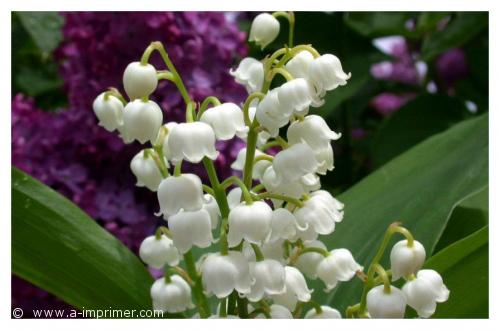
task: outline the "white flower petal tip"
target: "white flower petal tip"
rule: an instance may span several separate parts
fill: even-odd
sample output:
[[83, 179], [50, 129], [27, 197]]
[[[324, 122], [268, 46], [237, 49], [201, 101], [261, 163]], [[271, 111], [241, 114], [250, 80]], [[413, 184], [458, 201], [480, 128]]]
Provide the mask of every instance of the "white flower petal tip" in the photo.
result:
[[230, 211], [228, 220], [229, 224], [228, 241], [229, 247], [233, 247], [239, 244], [243, 239], [250, 243], [261, 244], [269, 237], [271, 230], [271, 222], [273, 214], [271, 207], [264, 202], [260, 201], [257, 201], [249, 205], [244, 202], [234, 208]]
[[317, 234], [326, 235], [330, 234], [334, 231], [336, 223], [342, 221], [343, 217], [343, 209], [344, 205], [334, 198], [329, 192], [323, 190], [319, 190], [312, 193], [309, 199], [305, 201], [303, 206], [295, 210], [294, 214], [300, 226], [305, 228], [305, 224], [309, 224]]
[[293, 122], [289, 127], [287, 131], [288, 144], [296, 144], [304, 141], [316, 152], [320, 151], [323, 149], [327, 148], [332, 140], [336, 140], [340, 138], [341, 134], [335, 132], [330, 129], [325, 121], [322, 117], [315, 115], [308, 115], [302, 120]]
[[317, 276], [323, 281], [327, 287], [326, 290], [329, 291], [336, 287], [339, 281], [348, 281], [352, 279], [357, 272], [363, 270], [363, 267], [357, 263], [349, 250], [345, 249], [333, 249], [327, 257], [320, 261], [317, 268]]
[[123, 126], [118, 128], [125, 143], [129, 143], [136, 140], [143, 144], [149, 141], [153, 144], [155, 142], [160, 128], [162, 124], [163, 116], [162, 110], [155, 102], [151, 101], [134, 100], [128, 103], [123, 110]]
[[106, 92], [103, 92], [94, 100], [93, 105], [93, 110], [95, 114], [99, 121], [99, 125], [105, 128], [107, 131], [112, 132], [117, 129], [123, 125], [123, 111], [124, 107], [121, 101], [117, 97], [110, 95], [106, 96]]
[[263, 84], [264, 78], [264, 68], [263, 63], [251, 57], [247, 57], [242, 60], [236, 70], [230, 70], [230, 74], [234, 77], [236, 82], [245, 86], [249, 94], [256, 92], [261, 90]]
[[404, 276], [406, 277], [417, 272], [422, 266], [426, 258], [426, 254], [424, 246], [419, 242], [415, 240], [413, 241], [413, 245], [410, 247], [407, 240], [403, 240], [396, 243], [393, 247], [390, 254], [391, 265], [392, 275], [392, 281], [395, 281]]
[[367, 294], [367, 308], [371, 318], [404, 318], [406, 307], [406, 298], [401, 290], [393, 286], [390, 287], [391, 289], [389, 293], [384, 291], [384, 285], [373, 287]]
[[170, 283], [163, 277], [155, 281], [151, 288], [150, 293], [153, 303], [153, 309], [171, 313], [180, 313], [190, 309], [194, 308], [194, 304], [192, 302], [191, 293], [191, 289], [188, 283], [178, 275], [174, 275], [170, 277]]
[[403, 286], [402, 290], [406, 298], [408, 305], [415, 309], [420, 317], [425, 318], [432, 316], [435, 312], [437, 303], [444, 302], [448, 300], [450, 292], [446, 286], [443, 283], [442, 277], [436, 271], [424, 269], [418, 272], [415, 279], [409, 281]]
[[313, 82], [317, 90], [323, 91], [329, 91], [346, 84], [347, 80], [351, 78], [351, 73], [347, 74], [343, 71], [340, 60], [335, 56], [331, 54], [326, 54], [317, 58], [310, 64], [309, 69], [309, 77]]
[[296, 268], [289, 266], [285, 266], [286, 278], [285, 276], [286, 289], [284, 293], [276, 295], [271, 296], [275, 303], [286, 307], [292, 312], [295, 308], [298, 301], [305, 302], [309, 301], [311, 298], [311, 294], [314, 290], [308, 290], [307, 283], [304, 277], [300, 271]]
[[203, 122], [191, 122], [189, 123], [180, 123], [172, 128], [168, 141], [168, 149], [170, 153], [170, 158], [175, 164], [182, 160], [186, 160], [192, 163], [198, 163], [205, 157], [215, 160], [218, 156], [218, 152], [215, 148], [216, 137], [213, 128], [209, 125]]
[[263, 49], [273, 41], [275, 40], [279, 33], [280, 27], [280, 23], [275, 17], [270, 14], [266, 13], [261, 13], [255, 17], [252, 23], [250, 30], [249, 37], [249, 41], [254, 42], [259, 45]]
[[162, 236], [159, 238], [152, 236], [147, 237], [141, 244], [139, 250], [139, 255], [142, 260], [148, 265], [154, 268], [159, 269], [163, 268], [167, 264], [171, 266], [177, 266], [180, 260], [180, 256], [179, 252], [175, 246], [174, 247], [173, 241], [164, 235], [160, 235]]
[[246, 296], [250, 302], [255, 302], [259, 301], [265, 297], [274, 294], [281, 294], [285, 292], [285, 269], [281, 263], [272, 259], [268, 259], [250, 263], [250, 274], [252, 283], [250, 292]]
[[148, 97], [152, 93], [154, 92], [157, 86], [158, 82], [156, 69], [150, 64], [144, 64], [144, 65], [139, 62], [131, 62], [126, 68], [124, 72], [123, 78], [123, 82], [124, 88], [127, 94], [131, 100], [133, 100], [144, 97]]
[[207, 109], [201, 116], [200, 121], [207, 123], [212, 127], [218, 140], [231, 140], [235, 135], [241, 138], [245, 138], [248, 132], [248, 128], [244, 122], [243, 113], [239, 106], [233, 103], [223, 103], [223, 104]]

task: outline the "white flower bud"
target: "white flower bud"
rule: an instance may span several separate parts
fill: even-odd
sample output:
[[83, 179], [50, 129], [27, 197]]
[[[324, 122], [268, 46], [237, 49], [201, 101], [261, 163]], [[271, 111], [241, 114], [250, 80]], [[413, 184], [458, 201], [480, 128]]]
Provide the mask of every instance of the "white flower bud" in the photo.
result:
[[192, 163], [199, 163], [205, 156], [213, 160], [217, 159], [218, 153], [215, 148], [215, 134], [211, 126], [202, 122], [192, 122], [190, 123], [180, 123], [173, 128], [169, 134], [168, 143], [168, 149], [170, 152], [170, 158], [174, 164], [184, 159]]
[[181, 211], [178, 213], [169, 217], [168, 220], [169, 228], [172, 234], [172, 238], [175, 245], [181, 253], [185, 253], [191, 249], [193, 245], [197, 246], [201, 248], [206, 248], [210, 246], [213, 240], [211, 229], [211, 220], [210, 215], [204, 208], [196, 211]]
[[[267, 160], [260, 160], [253, 165], [252, 175], [254, 179], [260, 179], [265, 171], [272, 163]], [[242, 148], [239, 152], [237, 156], [235, 161], [230, 165], [233, 170], [243, 171], [245, 163], [246, 157], [246, 148]], [[257, 149], [256, 148], [254, 158], [265, 154], [265, 153]]]
[[271, 227], [271, 221], [273, 214], [271, 207], [264, 202], [260, 201], [256, 201], [249, 205], [244, 202], [232, 209], [229, 214], [228, 220], [229, 224], [228, 241], [229, 247], [233, 247], [237, 245], [244, 239], [250, 243], [261, 244], [270, 237]]
[[413, 245], [409, 248], [407, 240], [403, 240], [396, 243], [393, 247], [390, 254], [391, 265], [392, 275], [392, 281], [395, 281], [404, 276], [408, 276], [417, 272], [422, 266], [425, 260], [426, 256], [425, 249], [421, 243], [415, 240], [413, 241]]
[[331, 307], [322, 305], [324, 306], [321, 306], [322, 311], [319, 315], [314, 308], [310, 310], [306, 313], [304, 318], [307, 319], [342, 319], [341, 315], [339, 311]]
[[142, 144], [146, 143], [148, 141], [154, 143], [158, 135], [159, 130], [162, 124], [163, 116], [162, 110], [155, 102], [151, 101], [144, 102], [141, 100], [134, 100], [126, 105], [123, 111], [123, 125], [120, 129], [124, 142], [127, 143], [137, 140]]
[[170, 278], [170, 282], [166, 282], [165, 278], [163, 277], [155, 281], [151, 288], [150, 292], [153, 302], [153, 310], [159, 310], [170, 313], [180, 313], [192, 308], [194, 308], [191, 298], [191, 289], [188, 283], [178, 275], [172, 275]]
[[157, 193], [160, 206], [160, 211], [164, 216], [165, 218], [176, 213], [181, 209], [189, 211], [199, 210], [203, 205], [203, 195], [202, 184], [200, 178], [194, 174], [182, 174], [179, 176], [170, 176], [161, 181]]
[[331, 54], [326, 54], [317, 58], [310, 64], [309, 71], [309, 77], [313, 82], [317, 89], [321, 91], [328, 91], [332, 90], [336, 88], [340, 85], [342, 86], [346, 84], [348, 79], [350, 79], [351, 75], [350, 73], [348, 74], [344, 73], [339, 59], [335, 56]]
[[316, 152], [331, 146], [329, 141], [339, 139], [341, 135], [331, 130], [323, 118], [317, 115], [308, 115], [303, 120], [292, 122], [287, 131], [288, 144], [299, 144], [297, 143], [305, 142]]
[[131, 62], [126, 68], [124, 72], [123, 78], [123, 82], [124, 88], [131, 101], [143, 97], [148, 97], [156, 89], [158, 82], [156, 69], [151, 64], [147, 64], [143, 65], [139, 62]]
[[237, 187], [236, 187], [232, 189], [231, 189], [227, 195], [227, 198], [229, 207], [231, 210], [237, 206], [241, 203], [242, 193], [242, 192], [241, 188]]
[[304, 116], [308, 113], [309, 106], [313, 103], [315, 94], [316, 93], [311, 83], [303, 78], [298, 78], [288, 81], [276, 89], [278, 90], [278, 98], [280, 103], [284, 107], [290, 109], [296, 113], [296, 114]]
[[241, 138], [245, 138], [249, 128], [245, 125], [244, 120], [243, 112], [240, 107], [233, 103], [223, 103], [223, 104], [207, 109], [201, 116], [200, 121], [207, 123], [212, 127], [218, 140], [230, 140], [236, 135]]
[[403, 286], [402, 290], [406, 298], [408, 305], [415, 309], [420, 317], [427, 318], [434, 314], [436, 309], [436, 302], [444, 302], [448, 300], [450, 291], [448, 289], [443, 283], [442, 277], [436, 271], [424, 269], [418, 272], [415, 279], [409, 281]]
[[330, 251], [330, 255], [324, 258], [318, 265], [317, 272], [318, 276], [325, 284], [327, 286], [326, 291], [329, 291], [336, 287], [337, 283], [340, 281], [348, 281], [353, 278], [357, 271], [361, 271], [363, 267], [357, 263], [349, 250], [343, 248]]
[[217, 227], [221, 216], [220, 210], [216, 200], [213, 196], [209, 194], [205, 194], [204, 196], [204, 200], [203, 209], [204, 209], [209, 213], [211, 222], [211, 228], [214, 229]]
[[280, 294], [285, 292], [285, 270], [282, 264], [275, 260], [267, 259], [262, 261], [252, 262], [249, 264], [250, 268], [251, 284], [251, 291], [247, 295], [248, 300], [252, 302], [256, 302], [264, 298], [265, 295]]
[[230, 70], [230, 74], [234, 77], [236, 82], [245, 86], [249, 94], [259, 91], [262, 89], [264, 78], [264, 68], [263, 63], [251, 57], [247, 57], [242, 60], [238, 66], [236, 70]]
[[[271, 319], [293, 319], [293, 316], [289, 310], [285, 307], [277, 304], [272, 304], [269, 309], [271, 310], [269, 312]], [[267, 317], [261, 313], [255, 318], [259, 319], [263, 319]]]
[[146, 238], [141, 244], [139, 250], [139, 255], [142, 260], [148, 265], [154, 268], [159, 269], [163, 268], [167, 264], [171, 266], [176, 266], [179, 264], [180, 258], [179, 252], [175, 246], [174, 247], [173, 241], [164, 235], [163, 235], [158, 239], [154, 235]]
[[309, 65], [313, 62], [314, 58], [312, 54], [308, 51], [302, 51], [297, 54], [290, 60], [289, 60], [285, 66], [285, 69], [295, 78], [303, 78], [308, 79], [309, 73]]
[[291, 311], [295, 309], [298, 301], [305, 302], [309, 301], [311, 298], [311, 294], [313, 290], [309, 290], [307, 283], [304, 277], [301, 272], [297, 269], [289, 266], [285, 266], [286, 278], [285, 276], [286, 290], [284, 293], [277, 295], [272, 295], [271, 297], [276, 304], [282, 305], [287, 308]]
[[178, 125], [178, 123], [176, 122], [170, 122], [163, 125], [167, 130], [167, 133], [163, 142], [163, 147], [162, 145], [164, 156], [169, 160], [171, 160], [171, 152], [168, 147], [168, 140], [170, 136], [170, 134], [174, 127]]
[[262, 13], [255, 17], [252, 23], [249, 35], [249, 41], [252, 42], [253, 41], [257, 44], [263, 49], [269, 44], [276, 39], [279, 33], [280, 27], [280, 23], [275, 17], [270, 14], [266, 13]]
[[303, 206], [295, 210], [294, 213], [298, 223], [303, 228], [307, 228], [308, 226], [312, 226], [315, 232], [319, 234], [326, 235], [330, 234], [334, 231], [336, 223], [342, 221], [343, 217], [343, 210], [344, 205], [334, 198], [327, 191], [319, 190], [312, 193], [309, 199], [305, 201]]
[[[314, 253], [309, 253], [301, 254], [296, 261], [295, 266], [297, 268], [309, 278], [312, 279], [317, 279], [317, 271], [319, 263], [326, 258], [321, 254], [312, 252]], [[305, 248], [309, 247], [320, 248], [326, 250], [326, 246], [319, 240], [316, 240], [304, 243]]]
[[297, 229], [297, 222], [294, 215], [288, 210], [283, 208], [278, 208], [273, 211], [273, 215], [271, 221], [271, 236], [270, 241], [274, 241], [278, 239], [290, 239], [295, 237]]
[[123, 111], [124, 107], [121, 101], [116, 97], [112, 95], [105, 96], [105, 92], [103, 92], [94, 100], [93, 105], [93, 110], [95, 114], [99, 121], [98, 125], [104, 127], [107, 131], [111, 132], [117, 129], [123, 125]]
[[314, 152], [306, 143], [302, 142], [293, 145], [288, 148], [281, 151], [274, 157], [273, 164], [273, 168], [277, 176], [278, 182], [292, 182], [298, 180], [305, 175], [316, 171], [319, 165], [316, 159]]
[[[156, 163], [151, 155], [146, 157], [143, 149], [137, 154], [135, 155], [131, 162], [130, 167], [137, 180], [136, 185], [140, 187], [146, 187], [154, 192], [157, 191], [159, 185], [162, 180], [162, 175], [156, 164]], [[168, 167], [168, 162], [165, 162], [167, 165]]]
[[207, 293], [213, 293], [219, 299], [226, 297], [234, 290], [245, 295], [250, 292], [251, 279], [250, 278], [249, 265], [243, 254], [241, 252], [233, 251], [229, 251], [227, 255], [222, 255], [219, 253], [210, 254], [204, 261], [201, 267], [201, 271], [204, 289]]
[[273, 137], [277, 136], [279, 132], [279, 128], [285, 126], [289, 121], [290, 117], [293, 112], [294, 108], [290, 106], [286, 106], [279, 100], [278, 95], [279, 92], [278, 89], [273, 89], [266, 94], [262, 101], [258, 103], [256, 111], [256, 117], [260, 125], [267, 129], [270, 135]]
[[367, 295], [367, 308], [371, 318], [403, 318], [405, 313], [406, 305], [406, 300], [402, 291], [394, 286], [390, 286], [391, 290], [389, 293], [384, 291], [384, 285], [379, 285], [370, 290]]

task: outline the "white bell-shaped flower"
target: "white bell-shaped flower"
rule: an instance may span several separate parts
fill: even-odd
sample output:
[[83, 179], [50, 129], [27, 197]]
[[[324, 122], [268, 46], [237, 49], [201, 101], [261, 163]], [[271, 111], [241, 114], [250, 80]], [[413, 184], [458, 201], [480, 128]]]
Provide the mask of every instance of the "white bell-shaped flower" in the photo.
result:
[[392, 275], [392, 281], [395, 281], [404, 276], [405, 277], [416, 273], [422, 266], [426, 258], [426, 254], [424, 246], [419, 242], [415, 240], [413, 241], [413, 245], [410, 247], [407, 240], [403, 240], [396, 243], [393, 247], [390, 254], [391, 265]]
[[334, 158], [333, 149], [331, 145], [328, 145], [327, 147], [316, 152], [316, 159], [320, 165], [316, 171], [316, 173], [323, 175], [325, 175], [328, 171], [332, 171], [334, 168]]
[[273, 162], [273, 168], [277, 176], [278, 182], [284, 181], [289, 182], [293, 182], [298, 180], [305, 175], [316, 171], [319, 165], [314, 152], [304, 141], [293, 145], [288, 148], [281, 151], [275, 155]]
[[279, 102], [284, 107], [290, 109], [295, 113], [303, 116], [307, 114], [310, 106], [314, 101], [315, 93], [314, 88], [311, 83], [307, 80], [303, 78], [296, 78], [285, 83], [277, 88], [278, 98]]
[[343, 217], [343, 212], [342, 210], [344, 205], [334, 198], [329, 192], [323, 190], [319, 190], [312, 193], [309, 199], [305, 201], [303, 206], [295, 210], [294, 213], [299, 225], [303, 228], [311, 225], [317, 233], [322, 235], [326, 235], [330, 234], [334, 231], [336, 223], [342, 221]]
[[349, 250], [343, 248], [339, 249], [335, 249], [330, 252], [329, 256], [325, 257], [318, 265], [317, 270], [317, 275], [325, 284], [327, 286], [326, 291], [329, 291], [336, 287], [337, 283], [340, 281], [348, 281], [353, 278], [357, 271], [361, 271], [363, 267], [357, 263]]
[[[271, 134], [267, 131], [263, 130], [258, 133], [257, 138], [257, 147], [260, 148], [267, 143], [270, 138], [271, 138]], [[253, 121], [255, 117], [257, 109], [258, 101], [259, 100], [253, 100], [250, 106], [249, 107], [248, 112], [250, 120]]]
[[139, 62], [131, 62], [126, 68], [124, 72], [123, 78], [123, 82], [124, 88], [128, 96], [132, 100], [144, 97], [148, 97], [150, 94], [154, 92], [157, 86], [158, 82], [156, 69], [150, 64], [144, 64], [144, 65]]
[[[260, 179], [267, 167], [269, 167], [272, 163], [268, 160], [260, 160], [254, 164], [253, 167], [252, 175], [254, 179]], [[231, 169], [239, 171], [243, 171], [245, 163], [246, 157], [246, 148], [242, 148], [238, 153], [235, 161], [231, 165]], [[254, 158], [265, 154], [265, 153], [257, 149], [256, 148]]]
[[191, 296], [191, 288], [187, 282], [183, 278], [178, 275], [172, 275], [169, 282], [163, 277], [156, 280], [153, 284], [150, 290], [150, 294], [153, 302], [153, 309], [171, 313], [180, 313], [185, 311], [194, 307]]
[[94, 100], [93, 105], [93, 110], [95, 114], [99, 121], [98, 125], [104, 127], [107, 131], [111, 132], [117, 129], [123, 125], [123, 111], [124, 107], [121, 101], [116, 97], [112, 95], [105, 96], [106, 92], [103, 92]]
[[212, 225], [210, 215], [204, 208], [196, 211], [181, 211], [169, 217], [168, 220], [169, 228], [172, 234], [172, 239], [175, 245], [182, 254], [186, 253], [191, 249], [193, 245], [197, 246], [201, 248], [206, 248], [210, 246], [213, 240], [211, 228]]
[[213, 196], [209, 194], [205, 194], [204, 197], [203, 209], [204, 209], [209, 213], [211, 222], [211, 228], [214, 229], [217, 227], [221, 216], [220, 210], [216, 200]]
[[[267, 191], [274, 193], [283, 195], [288, 196], [294, 198], [300, 198], [304, 194], [320, 188], [319, 182], [319, 178], [314, 180], [314, 183], [310, 180], [311, 178], [309, 174], [303, 176], [297, 180], [293, 181], [288, 181], [278, 178], [273, 166], [267, 167], [262, 176], [261, 181]], [[282, 201], [278, 200], [272, 202], [276, 205], [281, 205]]]
[[168, 140], [170, 136], [170, 134], [173, 128], [179, 124], [176, 122], [170, 122], [163, 125], [164, 128], [166, 128], [167, 132], [167, 133], [164, 139], [162, 147], [163, 149], [164, 156], [169, 160], [171, 160], [171, 153], [168, 147]]
[[155, 142], [160, 128], [162, 124], [163, 116], [161, 108], [154, 102], [149, 100], [145, 102], [138, 99], [128, 103], [123, 110], [123, 125], [120, 129], [122, 137], [125, 143], [129, 143], [138, 140], [142, 145], [148, 141]]
[[[269, 314], [272, 320], [273, 319], [293, 319], [293, 316], [291, 312], [285, 307], [281, 305], [276, 304], [272, 304], [269, 308]], [[261, 314], [260, 314], [255, 318], [258, 319], [266, 319], [265, 315]]]
[[341, 315], [339, 311], [329, 306], [323, 306], [325, 305], [321, 306], [322, 312], [318, 314], [314, 308], [310, 310], [306, 313], [304, 318], [307, 319], [342, 319]]
[[199, 163], [205, 156], [213, 160], [217, 159], [218, 153], [215, 147], [215, 133], [211, 126], [203, 122], [190, 122], [188, 123], [180, 123], [172, 128], [168, 141], [168, 149], [170, 152], [170, 158], [173, 163], [177, 163], [182, 160], [186, 160], [192, 163]]
[[286, 289], [284, 293], [277, 295], [273, 295], [271, 296], [276, 304], [283, 305], [291, 311], [295, 309], [298, 301], [305, 302], [309, 301], [311, 298], [311, 294], [313, 290], [309, 290], [307, 283], [304, 277], [300, 271], [296, 268], [289, 266], [285, 266], [286, 277], [285, 278]]
[[408, 305], [415, 309], [420, 317], [427, 318], [434, 314], [436, 309], [436, 302], [444, 302], [448, 300], [450, 291], [448, 289], [443, 283], [442, 277], [434, 270], [423, 269], [418, 272], [415, 279], [409, 281], [403, 286], [402, 290], [406, 298]]
[[219, 299], [226, 297], [234, 290], [238, 291], [241, 295], [247, 295], [250, 291], [251, 280], [248, 261], [242, 253], [237, 251], [229, 251], [228, 255], [222, 255], [219, 253], [210, 254], [204, 261], [201, 267], [201, 271], [204, 289], [207, 293], [212, 293]]
[[[272, 259], [277, 261], [284, 265], [286, 264], [286, 260], [284, 258], [284, 245], [283, 247], [284, 240], [280, 239], [275, 241], [268, 241], [261, 245], [260, 249], [265, 259]], [[255, 254], [253, 249], [249, 243], [244, 241], [243, 244], [242, 252], [246, 258], [250, 262], [255, 262], [256, 260]]]
[[[300, 255], [295, 263], [295, 267], [297, 268], [309, 278], [312, 279], [316, 279], [318, 275], [317, 273], [318, 265], [326, 258], [322, 254], [311, 252], [313, 253], [305, 253]], [[326, 246], [319, 240], [315, 240], [308, 242], [304, 243], [304, 247], [306, 248], [310, 247], [319, 248], [326, 250]]]
[[309, 65], [313, 62], [314, 58], [312, 54], [308, 51], [301, 51], [286, 63], [285, 68], [294, 78], [303, 78], [308, 79], [309, 73]]
[[[136, 185], [140, 187], [146, 187], [152, 191], [157, 191], [159, 185], [162, 180], [162, 175], [156, 163], [151, 155], [145, 156], [145, 152], [146, 151], [142, 150], [134, 156], [131, 162], [130, 167], [137, 180]], [[168, 167], [168, 162], [165, 162], [167, 165]]]
[[390, 286], [390, 292], [385, 292], [384, 285], [379, 285], [370, 290], [367, 295], [367, 306], [368, 312], [371, 318], [404, 318], [406, 306], [406, 299], [402, 291], [394, 286]]
[[239, 244], [243, 239], [250, 243], [261, 244], [270, 237], [271, 227], [271, 221], [273, 214], [271, 207], [264, 202], [260, 201], [256, 201], [251, 204], [242, 203], [231, 210], [228, 219], [229, 224], [228, 241], [229, 247], [233, 247]]
[[177, 266], [180, 260], [180, 256], [179, 252], [175, 246], [174, 247], [173, 241], [164, 235], [159, 238], [153, 235], [146, 238], [141, 244], [139, 250], [139, 255], [142, 260], [148, 265], [154, 268], [159, 269], [163, 268], [167, 264], [171, 266]]
[[318, 234], [314, 229], [314, 227], [307, 224], [306, 223], [305, 227], [298, 227], [298, 229], [296, 235], [289, 241], [293, 242], [298, 241], [296, 240], [300, 239], [304, 242], [311, 242], [317, 239], [318, 238]]
[[170, 176], [162, 180], [158, 188], [158, 192], [157, 193], [160, 206], [160, 211], [164, 216], [165, 218], [176, 213], [181, 209], [188, 211], [198, 210], [202, 207], [204, 202], [202, 184], [200, 179], [197, 175], [188, 173], [190, 174], [182, 174], [179, 176]]
[[237, 187], [236, 187], [232, 189], [231, 189], [227, 195], [227, 198], [229, 207], [231, 210], [240, 204], [242, 199], [242, 192], [241, 188]]
[[255, 17], [250, 28], [249, 39], [250, 42], [254, 41], [257, 44], [263, 49], [269, 44], [276, 39], [279, 33], [280, 27], [280, 23], [275, 17], [270, 14], [266, 13], [261, 13]]
[[278, 88], [272, 90], [268, 92], [264, 98], [258, 103], [255, 116], [261, 126], [262, 126], [269, 132], [270, 136], [274, 137], [278, 135], [279, 129], [287, 124], [293, 112], [294, 108], [285, 104], [279, 100], [278, 93], [279, 93]]
[[323, 118], [317, 115], [310, 115], [303, 118], [303, 120], [295, 121], [290, 125], [287, 131], [288, 144], [295, 144], [305, 142], [316, 152], [317, 152], [330, 146], [330, 141], [339, 139], [342, 135], [331, 130]]
[[273, 212], [271, 223], [271, 234], [270, 241], [274, 241], [278, 239], [286, 239], [288, 240], [295, 237], [297, 229], [297, 222], [294, 215], [287, 209], [283, 208], [276, 208]]
[[233, 103], [223, 103], [223, 104], [207, 109], [201, 116], [200, 121], [207, 123], [212, 127], [218, 140], [230, 140], [236, 135], [241, 138], [245, 138], [249, 128], [245, 125], [244, 120], [243, 112], [240, 107]]
[[329, 91], [346, 84], [348, 79], [350, 79], [351, 73], [347, 74], [343, 71], [340, 60], [335, 56], [331, 54], [326, 54], [317, 58], [310, 64], [309, 69], [309, 77], [313, 82], [317, 89], [321, 91]]
[[249, 94], [256, 92], [261, 90], [264, 80], [264, 64], [256, 59], [249, 57], [245, 57], [239, 64], [236, 70], [230, 70], [230, 74], [234, 77], [236, 82], [245, 86]]
[[285, 292], [285, 270], [283, 265], [278, 261], [271, 259], [266, 259], [264, 260], [250, 263], [250, 274], [252, 282], [250, 293], [246, 295], [249, 301], [254, 302], [260, 301], [265, 295], [280, 294]]

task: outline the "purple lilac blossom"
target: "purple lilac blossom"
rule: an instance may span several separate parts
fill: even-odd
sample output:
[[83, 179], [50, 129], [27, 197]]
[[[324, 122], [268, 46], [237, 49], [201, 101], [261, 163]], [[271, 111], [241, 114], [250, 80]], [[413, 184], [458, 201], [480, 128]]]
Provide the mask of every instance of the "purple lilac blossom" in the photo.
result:
[[[237, 21], [226, 19], [224, 13], [180, 12], [176, 13], [162, 12], [75, 12], [63, 14], [65, 22], [63, 29], [64, 41], [55, 54], [60, 63], [60, 73], [64, 81], [69, 103], [68, 107], [55, 112], [47, 112], [37, 109], [33, 100], [19, 94], [12, 100], [12, 164], [18, 167], [57, 190], [76, 203], [114, 235], [135, 251], [144, 237], [152, 233], [161, 220], [152, 214], [158, 210], [156, 195], [145, 188], [135, 187], [135, 179], [129, 169], [130, 160], [141, 148], [139, 144], [124, 145], [116, 133], [109, 133], [99, 126], [92, 110], [92, 103], [97, 95], [112, 85], [121, 89], [123, 71], [128, 63], [139, 60], [145, 48], [153, 41], [162, 41], [181, 75], [192, 98], [201, 102], [206, 96], [215, 95], [223, 101], [242, 102], [246, 94], [243, 87], [235, 83], [228, 72], [238, 59], [246, 55], [246, 34], [238, 30]], [[180, 95], [171, 83], [162, 80], [152, 98], [164, 109], [164, 121], [180, 121], [184, 119], [184, 106]], [[222, 155], [215, 161], [219, 173], [223, 178], [232, 174], [230, 166], [242, 144], [236, 140], [217, 143]], [[32, 299], [24, 294], [33, 290], [22, 290], [17, 283], [13, 288], [13, 301], [21, 308]], [[153, 54], [150, 61], [159, 69], [165, 68], [157, 54]], [[186, 164], [185, 171], [195, 170], [199, 175], [205, 176], [200, 167]]]
[[399, 109], [403, 106], [409, 101], [415, 97], [415, 95], [407, 93], [408, 94], [397, 94], [389, 92], [385, 92], [380, 94], [379, 94], [373, 98], [370, 102], [370, 106], [378, 113], [384, 117], [388, 116]]
[[457, 81], [465, 77], [468, 73], [468, 69], [466, 55], [462, 49], [458, 48], [454, 48], [445, 52], [438, 57], [435, 62], [435, 67], [437, 75], [448, 90], [452, 89]]

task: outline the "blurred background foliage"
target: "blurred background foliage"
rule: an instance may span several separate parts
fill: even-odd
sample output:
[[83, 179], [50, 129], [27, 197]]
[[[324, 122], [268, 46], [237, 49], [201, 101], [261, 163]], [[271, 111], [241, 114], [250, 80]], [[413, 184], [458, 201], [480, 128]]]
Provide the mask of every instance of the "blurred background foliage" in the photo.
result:
[[[383, 165], [431, 136], [444, 131], [461, 122], [488, 112], [488, 14], [479, 12], [456, 13], [446, 12], [375, 12], [297, 12], [296, 17], [295, 43], [310, 43], [321, 52], [333, 53], [341, 59], [345, 72], [351, 72], [352, 76], [347, 85], [328, 94], [324, 106], [312, 111], [325, 117], [332, 128], [344, 136], [334, 143], [335, 157], [335, 170], [322, 180], [323, 186], [336, 194], [343, 192]], [[12, 16], [12, 62], [13, 136], [20, 136], [12, 145], [14, 155], [31, 132], [19, 124], [15, 109], [25, 109], [18, 113], [51, 112], [55, 115], [74, 110], [68, 73], [72, 68], [61, 69], [65, 59], [62, 54], [73, 46], [72, 42], [86, 33], [90, 38], [107, 40], [105, 28], [89, 28], [93, 23], [88, 13], [64, 15], [50, 12], [14, 12]], [[434, 249], [435, 253], [486, 226], [488, 222], [488, 188], [457, 206]], [[245, 34], [255, 13], [225, 13], [226, 23], [219, 22], [210, 33], [200, 30], [196, 41], [213, 38], [217, 44], [217, 31], [228, 31], [230, 25], [239, 28], [241, 32], [233, 31], [224, 37], [225, 47], [229, 53], [228, 62], [216, 63], [221, 72], [226, 72], [244, 56], [263, 58], [266, 54], [253, 45], [245, 46]], [[103, 226], [135, 251], [146, 231], [151, 231], [154, 225], [141, 230], [137, 237], [128, 234], [144, 224], [122, 221], [119, 214], [111, 220], [102, 217], [77, 194], [24, 167], [25, 157], [14, 158], [12, 163], [61, 192], [86, 211]], [[24, 302], [58, 304], [52, 297], [14, 277], [13, 286], [13, 305]], [[169, 24], [190, 30], [175, 18], [166, 22], [154, 15], [143, 17], [158, 34], [169, 50], [169, 41]], [[138, 196], [135, 191], [127, 208], [139, 208], [146, 213], [155, 208], [155, 197], [149, 194]], [[198, 93], [204, 82], [195, 71], [191, 89], [200, 95], [217, 92], [217, 85]], [[235, 143], [226, 148], [222, 175], [229, 173], [225, 169], [242, 145]], [[281, 48], [287, 37], [287, 26], [284, 21], [279, 36], [265, 53]], [[235, 86], [225, 84], [221, 90], [228, 95], [225, 99], [241, 100], [243, 94]], [[106, 47], [127, 47], [126, 33], [111, 42]], [[466, 317], [487, 317], [487, 305]], [[71, 32], [69, 24], [82, 24], [81, 32]], [[88, 176], [101, 169], [84, 164]], [[113, 70], [118, 78], [124, 69], [118, 65]], [[151, 41], [144, 34], [140, 40], [145, 46]], [[135, 19], [130, 29], [145, 23]], [[223, 76], [213, 84], [222, 84], [227, 77]], [[185, 72], [193, 59], [187, 56]], [[175, 113], [175, 102], [167, 100]], [[119, 20], [122, 13], [108, 18]], [[135, 205], [148, 200], [149, 206]], [[137, 149], [129, 149], [127, 155], [133, 154]], [[129, 164], [125, 162], [122, 167], [126, 170]], [[108, 151], [113, 160], [113, 149]], [[199, 56], [210, 57], [207, 52]], [[71, 171], [64, 175], [75, 176]], [[130, 189], [134, 189], [129, 177]], [[98, 141], [96, 149], [103, 144]], [[158, 22], [150, 23], [154, 17]]]

